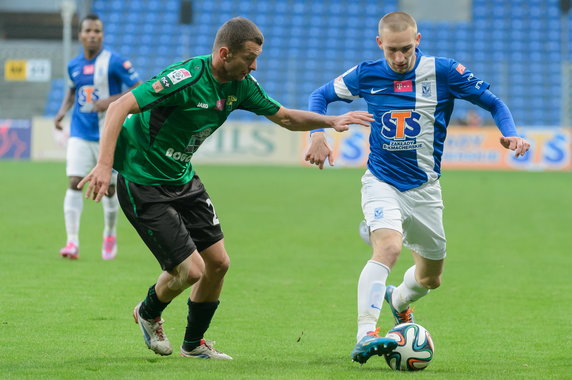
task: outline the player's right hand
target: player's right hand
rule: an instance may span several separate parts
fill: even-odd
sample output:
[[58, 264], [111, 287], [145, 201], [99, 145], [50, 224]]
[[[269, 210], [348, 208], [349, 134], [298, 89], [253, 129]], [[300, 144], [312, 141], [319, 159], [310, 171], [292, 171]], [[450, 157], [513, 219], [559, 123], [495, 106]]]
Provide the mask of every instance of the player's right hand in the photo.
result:
[[350, 125], [361, 125], [366, 127], [370, 127], [370, 123], [374, 121], [373, 115], [365, 111], [352, 111], [345, 114], [337, 116], [334, 121], [332, 128], [339, 132], [342, 132], [348, 130]]
[[85, 184], [89, 182], [89, 184], [86, 191], [85, 198], [90, 198], [98, 202], [102, 199], [104, 195], [107, 195], [108, 188], [111, 180], [112, 170], [111, 168], [103, 167], [99, 164], [97, 164], [88, 175], [83, 178], [77, 186], [77, 188], [81, 190]]
[[332, 150], [327, 142], [324, 132], [315, 132], [311, 134], [311, 142], [309, 147], [305, 155], [305, 160], [309, 162], [318, 166], [321, 171], [324, 167], [324, 164], [327, 157], [330, 166], [334, 166], [334, 155]]
[[56, 129], [62, 131], [63, 129], [62, 123], [61, 123], [64, 117], [64, 115], [57, 114], [54, 119], [54, 125]]

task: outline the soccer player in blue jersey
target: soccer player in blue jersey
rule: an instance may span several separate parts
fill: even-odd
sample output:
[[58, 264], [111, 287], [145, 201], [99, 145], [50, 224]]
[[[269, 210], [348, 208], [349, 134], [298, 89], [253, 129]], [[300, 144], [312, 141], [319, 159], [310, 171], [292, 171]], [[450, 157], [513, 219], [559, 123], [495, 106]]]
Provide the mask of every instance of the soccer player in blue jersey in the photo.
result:
[[[379, 21], [377, 42], [384, 54], [384, 59], [363, 62], [313, 92], [310, 98], [310, 110], [325, 114], [329, 103], [339, 100], [349, 102], [360, 97], [364, 99], [375, 120], [371, 125], [370, 150], [366, 171], [362, 178], [362, 207], [373, 253], [360, 274], [358, 285], [358, 320], [357, 343], [351, 355], [353, 360], [363, 364], [374, 354], [380, 355], [392, 350], [392, 341], [379, 335], [378, 321], [384, 298], [388, 304], [396, 323], [415, 322], [410, 304], [440, 285], [446, 251], [446, 242], [442, 219], [443, 205], [439, 181], [441, 160], [447, 126], [452, 112], [455, 98], [467, 100], [489, 111], [501, 132], [500, 143], [503, 147], [514, 151], [517, 157], [525, 154], [530, 146], [526, 140], [518, 136], [512, 116], [505, 103], [492, 93], [487, 82], [479, 79], [463, 65], [452, 59], [426, 56], [418, 48], [421, 37], [414, 19], [405, 12], [394, 12], [386, 15]], [[332, 151], [322, 132], [318, 130], [311, 134], [311, 143], [306, 155], [306, 160], [322, 168], [326, 159], [333, 165]], [[400, 253], [403, 244], [411, 250], [415, 264], [405, 272], [402, 283], [398, 286], [386, 285], [386, 280]]]
[[[68, 65], [68, 81], [69, 87], [54, 121], [56, 130], [62, 130], [62, 120], [70, 108], [75, 105], [72, 115], [70, 133], [70, 137], [67, 144], [66, 173], [69, 179], [69, 184], [64, 201], [64, 213], [67, 236], [66, 246], [59, 251], [63, 258], [75, 259], [79, 258], [79, 227], [83, 204], [82, 191], [77, 189], [77, 185], [96, 164], [99, 148], [100, 128], [103, 124], [105, 113], [110, 103], [118, 98], [128, 89], [135, 88], [140, 82], [139, 77], [129, 61], [108, 50], [103, 48], [103, 24], [97, 15], [89, 14], [80, 23], [79, 39], [83, 46], [83, 53], [70, 61]], [[116, 228], [118, 205], [114, 181], [107, 194], [103, 199], [104, 223], [102, 258], [106, 260], [114, 259], [117, 251]]]

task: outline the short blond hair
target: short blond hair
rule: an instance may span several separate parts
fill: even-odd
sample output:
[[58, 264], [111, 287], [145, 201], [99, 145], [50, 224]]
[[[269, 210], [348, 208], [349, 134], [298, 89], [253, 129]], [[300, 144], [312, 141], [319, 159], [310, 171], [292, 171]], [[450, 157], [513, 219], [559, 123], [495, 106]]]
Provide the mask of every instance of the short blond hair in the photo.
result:
[[408, 29], [408, 28], [412, 28], [415, 34], [417, 34], [417, 24], [415, 20], [412, 16], [407, 13], [403, 12], [393, 12], [387, 14], [380, 19], [378, 26], [378, 32], [380, 37], [382, 37], [382, 32], [384, 29], [388, 30], [392, 32], [402, 32]]

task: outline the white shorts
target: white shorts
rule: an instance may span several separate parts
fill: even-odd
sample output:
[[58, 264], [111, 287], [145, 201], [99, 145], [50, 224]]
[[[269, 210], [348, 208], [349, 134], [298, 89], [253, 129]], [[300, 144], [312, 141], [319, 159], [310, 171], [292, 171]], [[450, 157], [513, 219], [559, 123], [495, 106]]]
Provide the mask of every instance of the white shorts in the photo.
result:
[[366, 222], [369, 227], [370, 231], [383, 228], [395, 230], [403, 234], [403, 244], [423, 257], [432, 260], [439, 260], [446, 257], [446, 241], [442, 217], [443, 207], [440, 184], [438, 180], [407, 191], [401, 192], [394, 187], [376, 178], [368, 169], [362, 178], [362, 208]]
[[[67, 142], [66, 167], [66, 175], [70, 177], [74, 176], [84, 178], [95, 166], [97, 162], [99, 151], [99, 142], [90, 141], [75, 137], [70, 137]], [[116, 184], [117, 173], [114, 169], [110, 184]]]

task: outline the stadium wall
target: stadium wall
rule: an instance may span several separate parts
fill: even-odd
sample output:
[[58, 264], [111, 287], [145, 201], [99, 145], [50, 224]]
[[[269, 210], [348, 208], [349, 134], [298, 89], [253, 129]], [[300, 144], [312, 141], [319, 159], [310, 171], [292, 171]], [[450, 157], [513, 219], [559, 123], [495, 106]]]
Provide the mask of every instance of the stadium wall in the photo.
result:
[[[523, 158], [515, 159], [511, 153], [500, 146], [499, 141], [500, 133], [495, 127], [450, 127], [444, 150], [443, 161], [443, 169], [508, 170], [526, 170], [535, 171], [552, 170], [563, 171], [572, 169], [572, 128], [539, 127], [519, 128], [519, 133], [531, 142], [531, 151]], [[227, 123], [204, 143], [194, 158], [194, 162], [202, 163], [242, 165], [308, 165], [304, 160], [304, 154], [309, 141], [309, 133], [292, 133], [269, 122], [232, 121]], [[8, 119], [0, 120], [0, 160], [65, 160], [65, 143], [68, 131], [58, 132], [54, 130], [52, 118], [36, 117], [32, 119]], [[369, 129], [362, 127], [352, 127], [349, 131], [342, 133], [331, 131], [326, 132], [336, 158], [336, 167], [365, 167], [369, 150]], [[66, 119], [63, 123], [67, 126], [70, 120]]]

